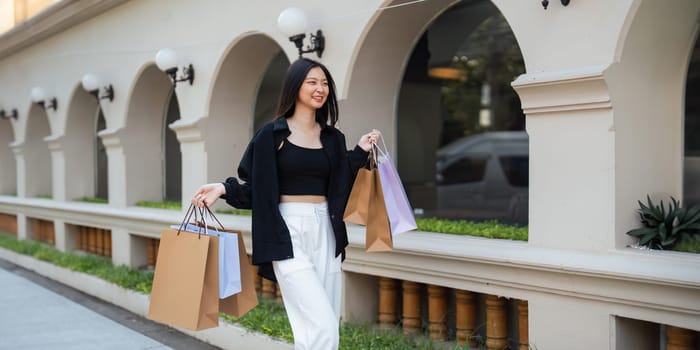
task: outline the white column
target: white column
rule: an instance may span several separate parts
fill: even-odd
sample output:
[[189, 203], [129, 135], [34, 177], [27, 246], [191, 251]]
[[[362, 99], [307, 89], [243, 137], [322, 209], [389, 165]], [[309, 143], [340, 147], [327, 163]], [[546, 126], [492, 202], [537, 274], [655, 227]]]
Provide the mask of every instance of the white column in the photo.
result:
[[18, 212], [16, 216], [17, 220], [17, 238], [20, 240], [24, 240], [32, 238], [28, 229], [28, 220], [26, 215]]
[[75, 230], [75, 226], [66, 224], [64, 220], [54, 219], [55, 247], [60, 251], [64, 252], [68, 252], [73, 251], [76, 247]]
[[120, 135], [122, 129], [106, 129], [99, 132], [98, 135], [102, 140], [106, 150], [108, 161], [108, 190], [109, 204], [118, 207], [127, 207], [126, 170], [126, 161]]
[[17, 192], [17, 197], [26, 197], [27, 190], [26, 173], [26, 169], [23, 148], [23, 142], [14, 142], [10, 144], [10, 146], [14, 155], [16, 163]]
[[189, 206], [191, 197], [200, 186], [208, 182], [208, 175], [207, 156], [205, 148], [205, 143], [202, 130], [205, 118], [193, 122], [180, 119], [168, 126], [175, 131], [179, 142], [182, 155], [182, 206], [183, 210]]
[[132, 253], [130, 247], [130, 239], [128, 231], [120, 228], [115, 228], [113, 227], [111, 231], [112, 255], [112, 261], [114, 265], [126, 265], [130, 266]]
[[526, 123], [529, 136], [529, 244], [540, 247], [604, 251], [615, 247], [615, 209], [614, 205], [615, 183], [615, 141], [612, 106], [603, 74], [606, 66], [590, 66], [567, 71], [547, 72], [521, 75], [512, 85], [518, 93], [527, 119]]
[[610, 305], [594, 302], [584, 302], [580, 299], [563, 297], [551, 295], [528, 299], [528, 305], [529, 319], [528, 323], [529, 331], [529, 342], [532, 349], [557, 349], [578, 350], [601, 349], [612, 349], [610, 336], [613, 318], [610, 314]]
[[64, 152], [61, 146], [62, 136], [49, 136], [44, 139], [47, 144], [51, 155], [52, 185], [52, 196], [54, 200], [62, 201], [71, 200], [66, 198], [66, 165]]

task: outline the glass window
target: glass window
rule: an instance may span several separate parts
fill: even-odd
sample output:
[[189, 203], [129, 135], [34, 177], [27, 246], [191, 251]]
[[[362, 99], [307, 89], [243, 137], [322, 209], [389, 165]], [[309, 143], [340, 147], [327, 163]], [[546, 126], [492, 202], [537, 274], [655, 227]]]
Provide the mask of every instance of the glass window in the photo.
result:
[[528, 138], [525, 129], [525, 118], [517, 95], [509, 84], [524, 71], [523, 58], [513, 33], [505, 19], [496, 7], [488, 0], [465, 1], [457, 3], [434, 20], [418, 40], [409, 59], [404, 75], [399, 96], [397, 118], [398, 141], [397, 164], [412, 205], [421, 216], [429, 217], [476, 220], [497, 220], [510, 223], [527, 224], [528, 171]]
[[696, 41], [687, 72], [685, 110], [684, 147], [684, 193], [683, 197], [685, 206], [700, 206], [700, 39]]
[[500, 156], [499, 160], [501, 167], [508, 182], [511, 186], [520, 187], [528, 187], [528, 178], [529, 160], [528, 156]]
[[444, 170], [438, 172], [437, 176], [438, 180], [438, 184], [442, 186], [447, 185], [482, 181], [485, 173], [488, 157], [483, 155], [478, 157], [470, 156], [459, 159], [446, 166]]

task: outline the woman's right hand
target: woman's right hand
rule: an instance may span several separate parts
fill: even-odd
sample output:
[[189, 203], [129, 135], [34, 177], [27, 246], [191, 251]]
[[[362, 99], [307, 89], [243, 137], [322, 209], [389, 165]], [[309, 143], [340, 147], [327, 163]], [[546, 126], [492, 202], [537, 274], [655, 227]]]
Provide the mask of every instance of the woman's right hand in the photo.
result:
[[192, 198], [191, 203], [197, 207], [202, 208], [206, 204], [209, 208], [213, 205], [220, 196], [224, 195], [226, 191], [224, 185], [221, 183], [210, 183], [200, 187]]

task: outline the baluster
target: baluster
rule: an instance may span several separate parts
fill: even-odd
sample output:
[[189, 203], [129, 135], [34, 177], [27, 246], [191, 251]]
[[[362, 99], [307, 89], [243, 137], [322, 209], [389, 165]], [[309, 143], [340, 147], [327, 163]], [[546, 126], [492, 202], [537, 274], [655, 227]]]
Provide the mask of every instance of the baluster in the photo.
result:
[[505, 299], [494, 295], [487, 295], [486, 300], [486, 321], [487, 325], [486, 329], [487, 337], [486, 345], [489, 350], [501, 350], [507, 347], [507, 334], [506, 311], [506, 304]]
[[695, 345], [697, 344], [697, 333], [694, 331], [688, 329], [666, 325], [666, 329], [667, 341], [666, 350], [694, 350], [696, 349]]
[[105, 242], [105, 250], [106, 256], [111, 258], [112, 256], [112, 249], [111, 230], [105, 230], [106, 241]]
[[276, 286], [275, 282], [272, 281], [265, 278], [263, 278], [262, 281], [262, 288], [261, 286], [262, 293], [262, 297], [267, 299], [271, 299], [275, 298], [276, 294]]
[[397, 281], [394, 279], [383, 277], [379, 277], [379, 314], [378, 319], [380, 328], [385, 329], [391, 329], [395, 327], [397, 323], [397, 316], [396, 303], [398, 295]]
[[443, 341], [447, 340], [447, 327], [446, 323], [447, 313], [447, 290], [445, 287], [433, 285], [428, 285], [428, 305], [429, 331], [431, 339]]
[[262, 278], [258, 273], [259, 267], [256, 265], [252, 265], [252, 256], [248, 255], [249, 262], [251, 263], [251, 267], [253, 272], [255, 289], [258, 292], [260, 292], [262, 287]]
[[469, 347], [473, 348], [477, 346], [476, 339], [473, 334], [476, 324], [476, 298], [473, 292], [461, 290], [455, 290], [456, 308], [456, 335], [459, 346], [462, 347], [468, 343]]
[[282, 303], [282, 296], [281, 289], [280, 289], [278, 284], [276, 284], [276, 301], [280, 303]]
[[403, 334], [414, 334], [420, 332], [421, 320], [421, 308], [420, 285], [419, 283], [408, 281], [403, 281], [402, 285], [403, 287]]
[[87, 228], [88, 234], [88, 247], [87, 252], [95, 254], [96, 252], [96, 234], [94, 228]]
[[518, 300], [517, 308], [518, 312], [519, 350], [529, 350], [529, 330], [528, 317], [529, 313], [528, 306], [528, 302], [525, 300]]

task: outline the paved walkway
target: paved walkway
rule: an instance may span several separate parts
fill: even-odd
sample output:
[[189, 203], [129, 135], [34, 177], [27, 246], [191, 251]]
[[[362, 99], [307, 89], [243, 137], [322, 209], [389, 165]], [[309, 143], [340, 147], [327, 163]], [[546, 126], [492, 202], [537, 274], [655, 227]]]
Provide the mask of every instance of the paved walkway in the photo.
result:
[[120, 349], [185, 349], [212, 350], [217, 348], [169, 328], [155, 323], [117, 307], [50, 280], [44, 277], [0, 259], [0, 350], [29, 349]]

